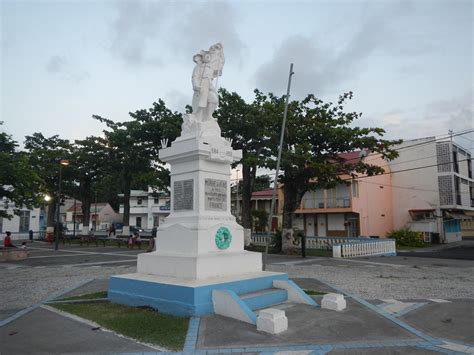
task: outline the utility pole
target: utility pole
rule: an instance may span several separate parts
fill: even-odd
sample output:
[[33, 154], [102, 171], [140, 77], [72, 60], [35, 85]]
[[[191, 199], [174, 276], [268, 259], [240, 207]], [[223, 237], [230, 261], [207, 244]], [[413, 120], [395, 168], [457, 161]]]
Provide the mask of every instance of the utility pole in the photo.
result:
[[293, 69], [293, 63], [291, 63], [290, 66], [288, 82], [286, 98], [285, 99], [285, 105], [282, 126], [280, 137], [279, 149], [278, 154], [277, 165], [275, 173], [274, 183], [270, 211], [268, 224], [268, 228], [265, 246], [265, 252], [263, 256], [263, 270], [267, 269], [266, 268], [266, 262], [268, 251], [269, 241], [271, 234], [271, 229], [273, 218], [274, 211], [275, 207], [276, 193], [278, 186], [278, 177], [280, 168], [281, 156], [283, 146], [284, 134], [287, 116], [291, 84], [292, 75], [294, 74]]

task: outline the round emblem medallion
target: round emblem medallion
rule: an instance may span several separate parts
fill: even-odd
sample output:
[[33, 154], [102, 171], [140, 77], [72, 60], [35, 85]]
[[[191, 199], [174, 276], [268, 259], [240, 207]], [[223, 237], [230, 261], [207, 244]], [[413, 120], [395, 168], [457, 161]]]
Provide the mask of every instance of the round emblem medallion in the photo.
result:
[[230, 245], [232, 239], [232, 235], [227, 227], [221, 227], [217, 230], [216, 234], [215, 239], [216, 246], [220, 249], [227, 249]]

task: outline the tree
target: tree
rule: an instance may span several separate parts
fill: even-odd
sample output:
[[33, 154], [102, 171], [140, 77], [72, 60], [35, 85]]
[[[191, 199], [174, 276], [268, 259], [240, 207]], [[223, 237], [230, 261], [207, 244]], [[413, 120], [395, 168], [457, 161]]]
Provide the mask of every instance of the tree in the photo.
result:
[[177, 138], [181, 130], [182, 118], [181, 113], [173, 112], [167, 108], [161, 99], [148, 110], [139, 110], [130, 114], [133, 120], [124, 122], [115, 122], [97, 115], [92, 117], [105, 123], [109, 129], [104, 131], [109, 151], [110, 167], [118, 173], [124, 197], [124, 233], [127, 233], [130, 215], [130, 195], [133, 184], [150, 185], [163, 189], [167, 189], [169, 185], [169, 172], [158, 158], [158, 151], [161, 146], [161, 140], [166, 138], [170, 142]]
[[[352, 92], [340, 96], [337, 104], [326, 103], [312, 95], [308, 95], [302, 102], [294, 101], [290, 104], [281, 161], [281, 173], [278, 181], [283, 184], [284, 201], [282, 226], [284, 235], [292, 236], [293, 217], [294, 211], [299, 207], [303, 195], [308, 191], [320, 188], [329, 188], [344, 182], [342, 175], [355, 177], [359, 174], [376, 175], [384, 172], [383, 168], [375, 165], [371, 165], [369, 160], [360, 159], [355, 161], [346, 161], [340, 155], [341, 153], [362, 150], [367, 150], [373, 153], [379, 153], [386, 159], [391, 160], [397, 156], [397, 152], [389, 147], [401, 141], [389, 141], [381, 138], [385, 132], [382, 128], [362, 128], [353, 125], [354, 121], [361, 117], [361, 113], [349, 112], [344, 112], [344, 103], [352, 98]], [[280, 129], [273, 136], [273, 144], [269, 144], [273, 150], [273, 156], [276, 158]], [[291, 238], [283, 238], [283, 249], [291, 248]], [[268, 168], [275, 168], [276, 162], [275, 158], [269, 161]]]
[[253, 192], [265, 190], [270, 188], [270, 185], [272, 181], [272, 178], [268, 175], [259, 175], [261, 176], [256, 176], [255, 181], [254, 180]]
[[91, 136], [81, 140], [76, 140], [71, 149], [70, 158], [71, 163], [69, 169], [73, 178], [66, 182], [65, 190], [76, 199], [81, 201], [81, 205], [83, 218], [83, 234], [87, 234], [90, 222], [90, 208], [94, 195], [99, 191], [98, 187], [101, 181], [107, 177], [110, 172], [108, 164], [108, 149], [105, 139], [98, 137]]
[[251, 204], [251, 197], [254, 187], [258, 167], [264, 166], [266, 159], [271, 152], [269, 148], [271, 133], [272, 121], [277, 119], [275, 108], [268, 102], [267, 97], [257, 90], [254, 91], [255, 97], [252, 103], [248, 104], [235, 92], [231, 93], [224, 89], [219, 89], [219, 107], [214, 114], [217, 119], [222, 131], [223, 136], [232, 139], [232, 145], [233, 149], [242, 150], [242, 159], [235, 164], [242, 164], [242, 175], [243, 179], [240, 191], [242, 192], [242, 224], [248, 235], [252, 227]]
[[51, 197], [49, 204], [47, 219], [47, 225], [50, 232], [54, 227], [54, 215], [57, 199], [56, 195], [58, 190], [60, 160], [64, 159], [70, 156], [70, 151], [71, 147], [68, 140], [60, 139], [58, 134], [46, 139], [41, 133], [35, 133], [31, 136], [26, 136], [24, 144], [25, 148], [28, 153], [28, 161], [31, 167], [41, 180], [40, 186], [40, 191], [47, 194]]
[[[40, 203], [40, 183], [41, 181], [36, 173], [29, 164], [27, 155], [23, 152], [17, 151], [18, 143], [13, 140], [11, 136], [4, 132], [0, 132], [0, 202], [7, 204], [10, 202], [14, 204], [14, 213], [19, 213], [19, 208], [23, 207], [32, 208]], [[7, 209], [0, 211], [0, 217], [11, 219], [13, 215], [9, 213]]]

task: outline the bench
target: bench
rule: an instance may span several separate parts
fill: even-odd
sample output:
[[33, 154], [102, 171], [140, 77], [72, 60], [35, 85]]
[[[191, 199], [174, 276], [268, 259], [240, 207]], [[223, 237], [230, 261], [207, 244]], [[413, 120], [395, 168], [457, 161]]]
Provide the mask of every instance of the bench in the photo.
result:
[[0, 261], [12, 261], [25, 260], [28, 256], [28, 252], [26, 249], [16, 248], [2, 248], [4, 247], [0, 248]]

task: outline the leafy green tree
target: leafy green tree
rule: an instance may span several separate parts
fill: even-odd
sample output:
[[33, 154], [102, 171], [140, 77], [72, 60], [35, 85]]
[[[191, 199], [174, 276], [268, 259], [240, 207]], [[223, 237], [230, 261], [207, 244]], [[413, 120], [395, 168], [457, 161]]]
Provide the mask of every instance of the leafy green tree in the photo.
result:
[[268, 225], [268, 219], [269, 215], [267, 211], [263, 210], [253, 210], [252, 209], [251, 214], [253, 218], [253, 223], [257, 232], [264, 232]]
[[268, 175], [259, 175], [261, 176], [256, 176], [253, 188], [253, 192], [258, 191], [260, 191], [268, 189], [271, 187], [270, 185], [272, 181], [272, 178]]
[[[21, 207], [31, 208], [40, 204], [40, 195], [39, 193], [41, 181], [35, 171], [30, 167], [27, 155], [23, 152], [17, 151], [18, 143], [13, 140], [11, 136], [4, 132], [0, 132], [0, 202], [4, 204], [13, 203], [15, 208], [13, 213], [18, 213]], [[9, 213], [7, 209], [0, 211], [0, 217], [11, 219], [13, 215]]]
[[[47, 138], [40, 133], [35, 133], [31, 136], [26, 136], [24, 144], [26, 152], [28, 153], [28, 160], [31, 167], [41, 180], [40, 191], [50, 196], [51, 198], [48, 206], [47, 225], [49, 229], [54, 228], [54, 218], [59, 179], [60, 161], [70, 156], [71, 145], [68, 140], [60, 139], [58, 135]], [[67, 174], [67, 168], [62, 171]]]
[[149, 109], [139, 110], [129, 114], [133, 120], [118, 123], [97, 115], [92, 117], [106, 124], [109, 129], [104, 131], [109, 151], [109, 166], [118, 173], [124, 198], [124, 227], [129, 227], [130, 209], [130, 195], [132, 186], [139, 184], [143, 186], [150, 185], [162, 189], [167, 189], [169, 185], [169, 172], [158, 158], [158, 151], [161, 147], [161, 140], [166, 138], [170, 142], [177, 138], [181, 131], [182, 117], [180, 113], [169, 110], [161, 99]]
[[254, 91], [255, 96], [253, 102], [248, 104], [235, 92], [231, 93], [224, 89], [219, 89], [219, 106], [214, 115], [217, 119], [222, 131], [224, 137], [232, 139], [232, 145], [233, 149], [242, 150], [242, 159], [235, 164], [242, 164], [242, 185], [238, 187], [242, 195], [242, 225], [249, 233], [252, 227], [251, 204], [251, 197], [255, 185], [257, 169], [265, 165], [266, 160], [272, 151], [269, 148], [271, 133], [272, 121], [278, 118], [274, 115], [278, 113], [272, 105], [267, 102], [267, 97], [257, 90]]
[[83, 234], [87, 233], [90, 222], [90, 207], [93, 200], [99, 190], [98, 187], [101, 181], [106, 178], [109, 172], [108, 161], [108, 155], [109, 151], [104, 138], [91, 136], [81, 140], [76, 140], [71, 148], [70, 157], [70, 165], [68, 170], [70, 173], [70, 179], [66, 181], [64, 190], [68, 192], [68, 194], [81, 202], [82, 213], [83, 217]]
[[[350, 161], [344, 160], [340, 155], [341, 153], [362, 150], [367, 150], [373, 153], [379, 153], [386, 159], [390, 160], [397, 156], [397, 152], [389, 147], [400, 142], [387, 140], [381, 138], [385, 132], [382, 128], [363, 128], [355, 126], [354, 122], [361, 117], [360, 113], [344, 111], [344, 106], [352, 97], [352, 92], [340, 96], [337, 104], [326, 103], [312, 95], [308, 95], [304, 100], [291, 102], [288, 112], [288, 117], [281, 160], [281, 173], [278, 181], [283, 184], [284, 201], [282, 226], [283, 232], [283, 250], [291, 248], [293, 217], [294, 211], [298, 208], [305, 193], [318, 188], [330, 188], [339, 183], [344, 183], [343, 176], [350, 176], [354, 177], [358, 174], [376, 175], [385, 172], [382, 167], [370, 164], [370, 160], [361, 159]], [[273, 157], [277, 156], [278, 151], [279, 130], [275, 130], [273, 137], [273, 143], [269, 145], [272, 149]], [[276, 159], [272, 158], [266, 167], [276, 168]], [[281, 108], [284, 97], [278, 100], [281, 112], [280, 125], [282, 120], [283, 112]]]

